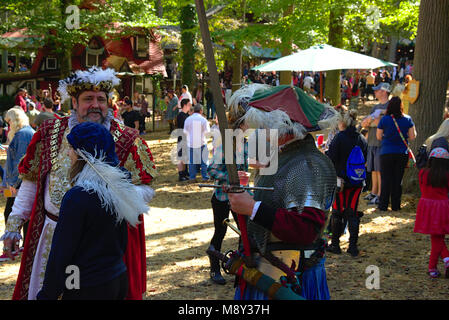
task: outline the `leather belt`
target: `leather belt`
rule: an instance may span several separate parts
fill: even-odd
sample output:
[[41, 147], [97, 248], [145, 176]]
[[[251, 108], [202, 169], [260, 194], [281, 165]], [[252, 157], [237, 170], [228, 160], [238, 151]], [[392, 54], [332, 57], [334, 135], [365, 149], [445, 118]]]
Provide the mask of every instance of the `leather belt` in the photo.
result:
[[275, 242], [271, 242], [273, 243], [267, 243], [266, 248], [267, 251], [271, 251], [290, 250], [295, 250], [302, 251], [300, 250], [306, 251], [311, 250], [315, 250], [321, 246], [317, 243], [313, 243], [309, 245], [302, 245], [291, 243]]
[[58, 222], [58, 216], [56, 216], [46, 211], [45, 210], [45, 215], [51, 220], [55, 222]]

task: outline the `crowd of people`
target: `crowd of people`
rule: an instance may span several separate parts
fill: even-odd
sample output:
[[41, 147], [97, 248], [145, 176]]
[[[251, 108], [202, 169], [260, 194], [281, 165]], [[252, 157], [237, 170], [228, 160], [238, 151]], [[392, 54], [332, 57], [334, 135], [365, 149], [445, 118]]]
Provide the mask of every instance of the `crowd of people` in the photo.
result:
[[133, 96], [133, 99], [127, 96], [120, 100], [118, 100], [117, 95], [114, 95], [111, 101], [112, 108], [114, 117], [123, 121], [125, 125], [131, 128], [138, 130], [141, 135], [145, 134], [146, 130], [146, 119], [151, 116], [151, 112], [149, 109], [149, 105], [146, 96], [136, 91]]
[[[360, 99], [364, 103], [369, 100], [375, 99], [373, 88], [383, 82], [387, 83], [393, 86], [396, 84], [406, 84], [412, 79], [413, 69], [413, 64], [409, 61], [399, 61], [397, 67], [380, 68], [376, 70], [342, 70], [340, 78], [341, 104], [348, 105], [352, 108], [356, 108]], [[315, 97], [319, 98], [321, 89], [320, 86], [323, 85], [323, 93], [325, 93], [325, 83], [326, 73], [314, 72], [306, 72], [292, 72], [292, 85], [297, 86]], [[241, 85], [242, 84], [260, 83], [275, 86], [279, 86], [279, 72], [263, 72], [250, 70], [245, 66]], [[230, 79], [226, 80], [226, 74], [229, 73], [228, 78], [232, 76], [232, 71], [224, 72], [222, 76], [225, 82], [229, 84], [225, 87], [231, 89]]]
[[[292, 297], [325, 300], [330, 298], [325, 269], [326, 253], [341, 254], [340, 239], [346, 228], [349, 232], [348, 254], [356, 258], [360, 253], [358, 243], [360, 220], [363, 214], [358, 208], [360, 198], [369, 181], [370, 189], [364, 200], [381, 212], [401, 210], [402, 182], [405, 169], [412, 158], [409, 144], [417, 135], [413, 119], [404, 112], [403, 103], [384, 72], [379, 83], [372, 72], [367, 72], [365, 89], [369, 87], [377, 101], [368, 115], [359, 122], [357, 107], [322, 105], [319, 113], [307, 112], [306, 108], [316, 106], [316, 100], [305, 94], [313, 102], [301, 104], [305, 116], [298, 120], [294, 104], [283, 106], [273, 105], [269, 111], [248, 102], [257, 90], [265, 90], [266, 95], [272, 94], [272, 86], [257, 83], [238, 89], [232, 99], [226, 99], [228, 123], [232, 129], [278, 130], [278, 169], [274, 174], [264, 175], [260, 172], [270, 165], [257, 158], [250, 162], [248, 139], [236, 147], [234, 160], [241, 154], [244, 163], [236, 165], [241, 186], [247, 186], [249, 166], [256, 170], [255, 189], [251, 192], [237, 192], [229, 187], [229, 175], [221, 145], [214, 147], [210, 163], [207, 137], [211, 130], [218, 130], [219, 124], [215, 115], [212, 128], [209, 121], [214, 112], [204, 113], [204, 107], [184, 84], [179, 97], [169, 89], [165, 98], [170, 130], [180, 129], [177, 145], [179, 181], [196, 182], [198, 173], [203, 181], [214, 180], [216, 187], [211, 198], [214, 229], [207, 252], [210, 263], [210, 279], [221, 286], [227, 282], [221, 273], [220, 252], [227, 228], [222, 222], [231, 213], [240, 231], [239, 246], [229, 257], [228, 263], [236, 276], [234, 299], [240, 300], [275, 298], [281, 281]], [[4, 214], [6, 230], [0, 239], [4, 242], [2, 262], [23, 254], [13, 299], [141, 299], [147, 287], [145, 233], [142, 215], [148, 211], [148, 204], [155, 194], [150, 185], [157, 174], [151, 150], [140, 135], [144, 132], [148, 106], [144, 96], [137, 94], [119, 101], [112, 95], [119, 80], [111, 69], [90, 68], [59, 82], [59, 104], [70, 98], [73, 108], [68, 116], [55, 113], [53, 100], [48, 95], [39, 107], [34, 106], [40, 113], [31, 117], [26, 91], [19, 92], [16, 106], [5, 113], [7, 154], [2, 186], [9, 191]], [[436, 134], [427, 139], [424, 164], [419, 173], [421, 191], [414, 231], [431, 235], [431, 252], [428, 269], [430, 278], [439, 277], [438, 262], [443, 259], [445, 276], [449, 278], [449, 253], [443, 237], [449, 232], [449, 119], [445, 119]], [[81, 281], [75, 289], [66, 287], [67, 265], [79, 268]], [[313, 75], [305, 75], [301, 85], [311, 95], [315, 89]], [[313, 131], [328, 131], [327, 141], [314, 140]], [[343, 85], [361, 81], [357, 72], [353, 78], [346, 73]], [[269, 135], [257, 136], [271, 144]], [[241, 267], [232, 268], [234, 262]]]
[[[391, 85], [386, 82], [382, 82], [372, 88], [379, 103], [374, 106], [369, 115], [362, 120], [359, 126], [356, 121], [357, 110], [343, 108], [343, 121], [339, 124], [338, 133], [328, 145], [326, 153], [334, 162], [338, 175], [342, 180], [343, 190], [337, 193], [328, 229], [332, 239], [328, 251], [340, 254], [339, 238], [343, 232], [347, 221], [350, 236], [348, 252], [354, 256], [358, 255], [357, 241], [359, 221], [361, 214], [357, 209], [361, 192], [366, 184], [364, 179], [357, 181], [348, 177], [349, 164], [351, 159], [353, 148], [357, 145], [361, 150], [362, 156], [358, 163], [363, 163], [362, 167], [358, 168], [360, 173], [366, 175], [366, 171], [371, 177], [371, 189], [368, 195], [364, 197], [368, 205], [374, 205], [382, 212], [386, 212], [390, 204], [393, 211], [401, 210], [402, 180], [408, 162], [410, 150], [408, 146], [408, 142], [416, 138], [416, 129], [410, 116], [404, 114], [401, 99], [396, 96], [391, 97]], [[356, 132], [358, 126], [360, 132]]]

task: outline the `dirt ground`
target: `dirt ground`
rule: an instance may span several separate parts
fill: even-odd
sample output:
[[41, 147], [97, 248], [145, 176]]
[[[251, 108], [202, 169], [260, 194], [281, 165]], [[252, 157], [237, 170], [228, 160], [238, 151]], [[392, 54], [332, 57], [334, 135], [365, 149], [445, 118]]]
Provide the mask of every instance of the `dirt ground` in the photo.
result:
[[[148, 276], [146, 299], [155, 300], [216, 300], [232, 300], [234, 292], [232, 276], [226, 274], [227, 284], [222, 286], [214, 284], [209, 280], [208, 260], [205, 251], [213, 234], [213, 221], [210, 199], [213, 192], [209, 189], [201, 189], [194, 184], [179, 183], [176, 167], [170, 162], [170, 153], [177, 141], [164, 132], [148, 133], [145, 137], [153, 153], [159, 174], [153, 185], [157, 195], [150, 204], [151, 209], [145, 218]], [[413, 233], [415, 214], [418, 199], [411, 195], [403, 195], [403, 209], [399, 212], [388, 211], [382, 214], [373, 207], [367, 207], [361, 198], [359, 207], [364, 213], [361, 222], [359, 244], [361, 252], [360, 257], [354, 258], [344, 252], [339, 255], [328, 253], [326, 262], [328, 283], [332, 300], [349, 300], [448, 299], [449, 279], [442, 278], [431, 280], [426, 273], [430, 249], [430, 240], [428, 236]], [[0, 263], [0, 299], [11, 299], [20, 263], [16, 261]], [[377, 266], [380, 277], [378, 289], [368, 289], [366, 283], [371, 274], [369, 266]], [[239, 237], [229, 228], [223, 244], [223, 251], [235, 248]], [[360, 117], [367, 114], [374, 102], [370, 101], [360, 108]], [[347, 247], [348, 233], [342, 237], [342, 248], [345, 252]], [[0, 196], [0, 211], [4, 210], [5, 198]], [[0, 233], [4, 231], [4, 222], [1, 218]], [[0, 160], [4, 164], [4, 155]], [[441, 262], [439, 271], [443, 271]]]

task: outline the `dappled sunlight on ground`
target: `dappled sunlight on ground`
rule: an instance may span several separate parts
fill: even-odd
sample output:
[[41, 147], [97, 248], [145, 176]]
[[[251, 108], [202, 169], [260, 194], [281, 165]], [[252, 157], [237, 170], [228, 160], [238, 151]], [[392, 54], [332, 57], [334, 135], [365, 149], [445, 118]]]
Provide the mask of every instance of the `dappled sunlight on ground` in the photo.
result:
[[[150, 204], [151, 210], [144, 217], [146, 236], [147, 268], [147, 293], [145, 299], [159, 299], [198, 300], [217, 299], [232, 300], [234, 295], [234, 276], [224, 275], [227, 283], [223, 286], [213, 284], [209, 278], [209, 263], [206, 251], [214, 231], [213, 219], [210, 199], [212, 195], [212, 189], [200, 188], [194, 183], [179, 182], [176, 166], [170, 161], [170, 152], [176, 145], [176, 139], [170, 138], [167, 132], [157, 132], [144, 135], [152, 151], [159, 174], [152, 185], [157, 194]], [[348, 246], [348, 232], [341, 237], [341, 246], [343, 251], [342, 255], [327, 254], [326, 262], [328, 282], [332, 299], [356, 300], [361, 299], [446, 299], [449, 286], [449, 279], [440, 279], [430, 280], [426, 273], [430, 249], [429, 236], [413, 233], [417, 198], [409, 195], [403, 195], [403, 209], [399, 212], [381, 212], [369, 206], [362, 200], [364, 193], [361, 197], [359, 209], [365, 213], [361, 220], [359, 243], [360, 257], [353, 258], [345, 252]], [[0, 299], [11, 299], [19, 266], [19, 260], [0, 263]], [[379, 290], [367, 288], [366, 281], [369, 275], [366, 271], [369, 266], [376, 266], [380, 274], [380, 286]], [[238, 236], [229, 228], [222, 246], [222, 252], [237, 248]], [[360, 118], [367, 114], [374, 103], [370, 101], [361, 109]], [[0, 212], [4, 210], [5, 198], [0, 196]], [[0, 233], [4, 231], [4, 222], [1, 218]], [[0, 155], [0, 161], [4, 164], [4, 158]]]

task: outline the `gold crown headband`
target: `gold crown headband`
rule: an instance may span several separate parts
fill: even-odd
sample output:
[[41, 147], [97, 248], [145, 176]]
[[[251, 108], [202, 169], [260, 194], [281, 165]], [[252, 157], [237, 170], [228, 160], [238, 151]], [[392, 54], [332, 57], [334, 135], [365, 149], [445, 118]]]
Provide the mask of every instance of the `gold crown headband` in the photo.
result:
[[97, 84], [89, 83], [84, 83], [67, 85], [67, 92], [72, 96], [81, 91], [86, 91], [86, 90], [98, 92], [99, 91], [105, 91], [109, 93], [113, 88], [114, 87], [111, 82], [108, 82], [104, 81]]
[[102, 91], [107, 93], [107, 95], [112, 95], [112, 89], [120, 83], [120, 79], [116, 78], [116, 72], [112, 69], [103, 69], [96, 67], [92, 67], [86, 71], [78, 70], [71, 74], [68, 78], [59, 81], [59, 85], [58, 90], [60, 94], [62, 102], [70, 98], [70, 96], [74, 96], [83, 91], [96, 91], [94, 92]]

